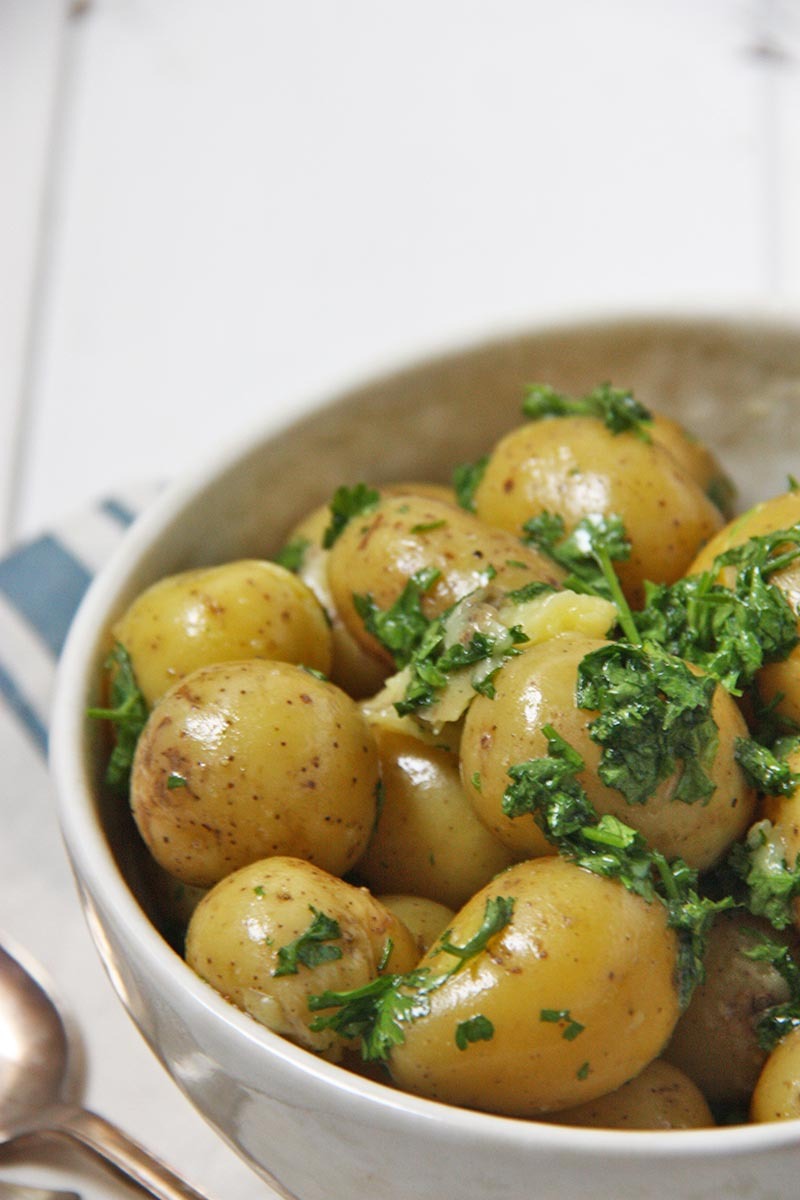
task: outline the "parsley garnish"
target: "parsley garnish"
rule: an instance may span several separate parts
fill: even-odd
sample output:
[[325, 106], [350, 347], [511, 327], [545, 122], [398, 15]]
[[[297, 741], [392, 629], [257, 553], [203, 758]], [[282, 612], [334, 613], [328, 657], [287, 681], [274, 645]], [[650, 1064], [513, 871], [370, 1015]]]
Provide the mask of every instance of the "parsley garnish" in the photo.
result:
[[800, 1026], [800, 968], [787, 945], [775, 941], [759, 932], [757, 945], [742, 951], [743, 955], [751, 960], [767, 962], [771, 964], [788, 986], [789, 1000], [764, 1009], [755, 1023], [759, 1047], [769, 1053], [792, 1029]]
[[738, 737], [735, 744], [735, 757], [742, 769], [750, 785], [764, 795], [792, 795], [800, 781], [800, 775], [792, 771], [787, 760], [755, 739]]
[[447, 521], [443, 519], [439, 519], [425, 523], [420, 523], [415, 525], [410, 528], [410, 533], [417, 534], [433, 531], [447, 526]]
[[641, 834], [611, 814], [598, 815], [577, 776], [586, 766], [580, 754], [549, 725], [542, 728], [548, 743], [548, 756], [511, 766], [508, 773], [511, 779], [502, 801], [503, 812], [510, 817], [531, 813], [544, 834], [565, 858], [599, 875], [618, 880], [629, 890], [650, 902], [658, 898], [667, 908], [668, 922], [678, 935], [678, 959], [677, 970], [680, 1004], [685, 1008], [697, 983], [703, 979], [703, 958], [707, 935], [715, 913], [734, 904], [730, 896], [716, 902], [697, 893], [697, 873], [679, 859], [668, 861], [664, 855], [650, 848]]
[[299, 963], [311, 969], [322, 963], [338, 960], [344, 956], [340, 946], [328, 944], [341, 938], [341, 930], [338, 922], [313, 906], [308, 906], [314, 917], [307, 929], [295, 939], [277, 951], [278, 965], [272, 972], [275, 977], [298, 973]]
[[166, 785], [168, 790], [184, 788], [188, 786], [187, 780], [179, 774], [173, 772], [168, 775]]
[[452, 477], [452, 482], [458, 504], [468, 511], [475, 512], [475, 493], [484, 475], [488, 462], [488, 455], [484, 455], [473, 463], [465, 463], [455, 466]]
[[617, 606], [620, 613], [620, 621], [629, 639], [637, 642], [639, 638], [612, 563], [627, 560], [632, 550], [621, 519], [618, 515], [589, 514], [580, 520], [567, 536], [562, 516], [545, 511], [527, 520], [523, 526], [523, 540], [535, 546], [568, 572], [563, 586], [577, 592], [596, 595], [612, 600]]
[[541, 1009], [539, 1019], [543, 1022], [555, 1023], [562, 1026], [562, 1037], [570, 1042], [578, 1037], [585, 1029], [584, 1025], [572, 1018], [570, 1010]]
[[275, 557], [275, 563], [294, 573], [298, 573], [303, 565], [306, 553], [311, 545], [310, 539], [298, 535], [286, 544]]
[[547, 417], [588, 416], [598, 418], [614, 434], [630, 431], [642, 440], [651, 441], [646, 425], [653, 419], [651, 413], [633, 397], [632, 392], [603, 383], [584, 396], [575, 398], [559, 392], [548, 385], [533, 385], [528, 388], [523, 401], [522, 410], [524, 415], [530, 419], [535, 420]]
[[603, 783], [622, 792], [630, 804], [645, 804], [662, 782], [680, 770], [680, 775], [672, 799], [689, 803], [710, 798], [715, 786], [708, 772], [715, 758], [718, 742], [718, 729], [710, 710], [717, 683], [712, 677], [695, 675], [685, 663], [655, 646], [635, 646], [622, 642], [611, 643], [587, 654], [579, 664], [576, 700], [580, 708], [598, 710], [599, 715], [587, 725], [590, 737], [604, 748], [598, 772]]
[[375, 603], [371, 594], [353, 594], [353, 603], [367, 630], [391, 653], [397, 667], [401, 668], [407, 664], [422, 640], [431, 623], [422, 610], [422, 598], [440, 578], [441, 573], [436, 567], [426, 567], [415, 572], [406, 583], [399, 597], [389, 609], [381, 610]]
[[744, 841], [733, 846], [725, 863], [745, 887], [744, 905], [752, 914], [765, 917], [777, 930], [793, 925], [795, 901], [800, 894], [800, 854], [792, 867], [787, 863], [780, 839], [769, 821], [763, 820], [751, 826]]
[[466, 1050], [468, 1045], [480, 1041], [490, 1041], [494, 1034], [494, 1024], [482, 1014], [478, 1014], [459, 1023], [456, 1028], [455, 1041], [459, 1050]]
[[493, 678], [506, 659], [518, 653], [518, 645], [529, 640], [520, 625], [507, 626], [496, 615], [481, 628], [479, 612], [477, 625], [470, 620], [475, 602], [480, 600], [481, 592], [477, 591], [466, 596], [429, 624], [409, 659], [410, 677], [403, 699], [395, 704], [398, 715], [405, 715], [432, 705], [441, 691], [448, 685], [450, 673], [486, 662], [489, 670], [475, 673], [471, 684], [475, 691], [492, 698], [494, 694]]
[[577, 1078], [582, 1081], [588, 1077], [590, 1070], [590, 1064], [587, 1060], [581, 1066], [576, 1073]]
[[406, 974], [389, 974], [380, 976], [362, 987], [342, 992], [329, 991], [309, 996], [308, 1005], [312, 1013], [335, 1007], [338, 1011], [330, 1015], [316, 1017], [311, 1024], [312, 1031], [331, 1029], [347, 1039], [360, 1038], [362, 1058], [366, 1061], [387, 1059], [392, 1047], [405, 1041], [403, 1025], [430, 1012], [429, 996], [465, 967], [469, 961], [485, 950], [490, 940], [508, 924], [513, 914], [513, 898], [498, 897], [487, 900], [481, 926], [463, 947], [448, 942], [449, 930], [440, 941], [435, 951], [455, 957], [455, 963], [442, 973], [432, 974], [429, 967], [419, 968]]
[[322, 545], [326, 549], [330, 549], [334, 544], [352, 518], [373, 508], [380, 500], [380, 493], [362, 482], [352, 487], [343, 485], [336, 489], [329, 506], [331, 517], [330, 522], [323, 535]]
[[120, 643], [116, 643], [104, 665], [111, 675], [109, 707], [90, 707], [87, 713], [88, 717], [112, 721], [115, 728], [115, 743], [106, 768], [105, 780], [113, 788], [122, 791], [127, 789], [136, 746], [149, 714], [147, 703], [137, 684], [129, 654]]

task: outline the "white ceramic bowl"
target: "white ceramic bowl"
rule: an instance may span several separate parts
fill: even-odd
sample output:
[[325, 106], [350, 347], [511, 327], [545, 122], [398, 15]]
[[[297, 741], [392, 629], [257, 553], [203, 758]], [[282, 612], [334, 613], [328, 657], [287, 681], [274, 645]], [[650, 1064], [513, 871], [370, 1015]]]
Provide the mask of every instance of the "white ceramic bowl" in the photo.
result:
[[577, 393], [605, 380], [634, 388], [639, 399], [682, 419], [715, 447], [741, 487], [743, 504], [780, 491], [800, 462], [800, 326], [771, 320], [684, 318], [605, 321], [547, 328], [458, 351], [386, 376], [326, 402], [292, 425], [268, 423], [264, 430], [166, 494], [132, 529], [117, 555], [93, 585], [77, 617], [62, 660], [54, 716], [52, 756], [63, 830], [96, 944], [121, 999], [167, 1070], [213, 1126], [265, 1178], [299, 1200], [513, 1200], [590, 1195], [596, 1200], [634, 1200], [715, 1197], [767, 1200], [796, 1196], [800, 1164], [800, 1122], [685, 1132], [637, 1133], [571, 1129], [481, 1114], [415, 1098], [328, 1064], [267, 1031], [232, 1007], [191, 972], [151, 925], [137, 861], [139, 852], [126, 815], [105, 803], [98, 783], [101, 767], [96, 729], [82, 716], [96, 689], [103, 632], [135, 593], [158, 576], [197, 564], [276, 551], [292, 521], [329, 496], [342, 481], [448, 477], [453, 464], [480, 455], [497, 435], [518, 422], [522, 387], [543, 380]]

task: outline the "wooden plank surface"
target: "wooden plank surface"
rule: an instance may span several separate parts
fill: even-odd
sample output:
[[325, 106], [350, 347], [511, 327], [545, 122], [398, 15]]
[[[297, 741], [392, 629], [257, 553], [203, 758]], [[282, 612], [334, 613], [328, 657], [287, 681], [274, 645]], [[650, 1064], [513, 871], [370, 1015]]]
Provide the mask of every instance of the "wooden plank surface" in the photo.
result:
[[711, 0], [568, 1], [559, 5], [517, 0], [491, 7], [476, 0], [412, 1], [401, 9], [376, 0], [304, 0], [292, 6], [181, 0], [95, 0], [73, 31], [69, 107], [51, 241], [15, 533], [26, 534], [119, 483], [175, 476], [268, 412], [301, 406], [313, 393], [411, 352], [557, 313], [602, 309], [751, 305], [795, 300], [800, 284], [796, 223], [798, 126], [796, 36], [791, 6]]

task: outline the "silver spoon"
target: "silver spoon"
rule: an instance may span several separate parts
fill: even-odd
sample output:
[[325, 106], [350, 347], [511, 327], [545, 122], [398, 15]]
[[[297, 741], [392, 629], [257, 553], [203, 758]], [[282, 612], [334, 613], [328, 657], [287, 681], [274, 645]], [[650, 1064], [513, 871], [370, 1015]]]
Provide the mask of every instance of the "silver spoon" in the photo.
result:
[[[107, 1120], [69, 1100], [69, 1045], [64, 1021], [49, 993], [7, 950], [0, 945], [0, 1145], [36, 1133], [71, 1139], [88, 1148], [159, 1200], [207, 1200]], [[31, 971], [41, 974], [31, 963]]]

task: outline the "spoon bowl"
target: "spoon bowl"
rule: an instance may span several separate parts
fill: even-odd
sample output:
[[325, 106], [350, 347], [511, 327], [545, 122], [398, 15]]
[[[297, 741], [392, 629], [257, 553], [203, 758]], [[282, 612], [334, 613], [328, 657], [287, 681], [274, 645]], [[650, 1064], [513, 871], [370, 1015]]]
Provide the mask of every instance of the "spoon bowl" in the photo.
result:
[[33, 963], [23, 965], [24, 954], [0, 944], [0, 1145], [36, 1134], [69, 1138], [95, 1153], [159, 1200], [204, 1200], [203, 1196], [109, 1122], [72, 1101], [74, 1044], [68, 1036], [67, 1023], [43, 981], [41, 970]]

